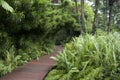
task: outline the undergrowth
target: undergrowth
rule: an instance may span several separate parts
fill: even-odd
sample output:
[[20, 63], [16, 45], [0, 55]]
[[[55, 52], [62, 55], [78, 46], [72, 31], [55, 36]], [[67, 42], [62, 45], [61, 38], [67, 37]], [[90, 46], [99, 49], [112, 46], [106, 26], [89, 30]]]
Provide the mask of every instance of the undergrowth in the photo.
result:
[[55, 44], [55, 42], [51, 39], [42, 39], [39, 37], [34, 38], [32, 35], [32, 37], [30, 36], [26, 38], [27, 37], [21, 37], [20, 40], [17, 41], [17, 46], [16, 48], [15, 41], [16, 40], [14, 40], [6, 33], [1, 32], [0, 35], [0, 76], [2, 76], [10, 72], [17, 67], [26, 63], [34, 59], [38, 59], [43, 55], [47, 54], [53, 51]]
[[64, 51], [60, 53], [60, 54], [55, 57], [53, 57], [51, 58], [57, 61], [56, 65], [57, 67], [51, 71], [48, 75], [45, 80], [119, 80], [120, 78], [120, 42], [120, 34], [116, 32], [108, 35], [108, 34], [96, 36], [91, 35], [87, 34], [84, 36], [77, 37], [72, 40], [74, 41], [70, 41], [72, 42], [66, 44]]

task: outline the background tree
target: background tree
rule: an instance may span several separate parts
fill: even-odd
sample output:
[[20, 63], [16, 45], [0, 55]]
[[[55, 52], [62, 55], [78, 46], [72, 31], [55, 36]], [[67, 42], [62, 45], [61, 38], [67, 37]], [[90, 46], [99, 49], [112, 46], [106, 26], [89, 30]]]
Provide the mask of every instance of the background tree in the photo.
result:
[[94, 20], [92, 29], [92, 33], [95, 34], [98, 21], [97, 22], [98, 18], [97, 20], [98, 15], [98, 11], [100, 3], [99, 4], [99, 0], [95, 0], [95, 9], [94, 14], [95, 12], [94, 16]]
[[76, 7], [75, 11], [76, 9], [76, 14], [78, 14], [78, 17], [77, 15], [79, 26], [80, 24], [80, 18], [78, 5], [78, 0], [74, 0], [75, 4], [75, 9]]
[[84, 8], [84, 0], [81, 0], [81, 33], [85, 33], [86, 31], [86, 26], [85, 21]]
[[111, 22], [112, 16], [112, 11], [113, 3], [116, 1], [114, 0], [109, 0], [109, 17], [108, 21], [109, 19], [108, 23], [108, 27], [107, 30], [109, 34], [110, 31]]
[[117, 2], [119, 3], [120, 0], [109, 0], [109, 15], [108, 28], [107, 27], [108, 34], [111, 30], [111, 22], [112, 24], [111, 20], [112, 20], [113, 8], [114, 3]]
[[120, 7], [119, 9], [120, 5], [114, 5], [113, 8], [113, 12], [114, 16], [113, 21], [114, 26], [113, 24], [112, 29], [114, 29], [116, 32], [116, 30], [119, 31], [120, 31]]

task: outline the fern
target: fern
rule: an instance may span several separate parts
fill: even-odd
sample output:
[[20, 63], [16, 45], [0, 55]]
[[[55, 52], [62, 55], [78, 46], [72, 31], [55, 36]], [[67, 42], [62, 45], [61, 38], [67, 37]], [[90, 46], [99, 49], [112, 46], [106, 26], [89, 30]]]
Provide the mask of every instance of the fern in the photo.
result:
[[64, 75], [65, 71], [64, 70], [60, 70], [54, 69], [50, 72], [51, 73], [47, 75], [49, 76], [44, 79], [46, 80], [58, 80]]
[[[56, 66], [58, 67], [55, 69], [63, 70], [65, 71], [64, 75], [60, 77], [60, 79], [58, 80], [119, 80], [120, 76], [119, 72], [120, 72], [119, 66], [120, 68], [120, 57], [119, 59], [120, 53], [120, 34], [118, 33], [111, 33], [111, 34], [100, 36], [94, 36], [87, 34], [84, 36], [77, 37], [73, 39], [74, 40], [67, 44], [66, 45], [64, 51], [60, 53], [60, 54], [55, 57], [51, 57], [58, 62], [57, 63]], [[56, 75], [62, 74], [64, 73], [56, 73]]]

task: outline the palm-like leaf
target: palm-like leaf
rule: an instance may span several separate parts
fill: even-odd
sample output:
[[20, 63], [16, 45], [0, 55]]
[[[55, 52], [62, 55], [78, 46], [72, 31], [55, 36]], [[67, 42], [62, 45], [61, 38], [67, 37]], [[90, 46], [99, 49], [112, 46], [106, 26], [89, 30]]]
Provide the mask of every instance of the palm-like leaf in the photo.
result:
[[14, 11], [12, 7], [5, 1], [4, 0], [0, 0], [0, 5], [6, 10], [12, 12]]

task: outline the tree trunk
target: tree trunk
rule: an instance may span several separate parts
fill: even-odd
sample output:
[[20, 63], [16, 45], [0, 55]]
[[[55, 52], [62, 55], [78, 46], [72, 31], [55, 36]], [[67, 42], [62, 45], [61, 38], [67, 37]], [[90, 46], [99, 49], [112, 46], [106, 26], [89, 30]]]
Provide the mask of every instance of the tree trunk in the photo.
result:
[[75, 4], [76, 15], [77, 13], [78, 15], [77, 17], [79, 25], [80, 25], [80, 16], [78, 6], [77, 0], [74, 0]]
[[109, 0], [109, 15], [108, 28], [107, 27], [108, 34], [110, 32], [111, 28], [110, 29], [111, 24], [112, 14], [112, 10], [113, 4], [111, 0]]
[[119, 4], [120, 2], [120, 0], [109, 0], [109, 15], [108, 28], [107, 27], [108, 34], [110, 32], [111, 28], [110, 29], [111, 25], [112, 15], [112, 11], [113, 5], [115, 2]]
[[74, 0], [75, 4], [76, 13], [78, 13], [78, 7], [77, 0]]
[[103, 0], [104, 5], [106, 6], [103, 12], [104, 15], [103, 18], [104, 21], [102, 22], [105, 24], [103, 24], [106, 29], [108, 19], [107, 14], [108, 16], [108, 8], [109, 4], [108, 6], [108, 0]]
[[95, 34], [97, 25], [97, 21], [98, 13], [99, 4], [99, 0], [96, 0], [95, 3], [95, 10], [94, 14], [95, 12], [94, 16], [94, 20], [92, 30], [92, 34]]
[[86, 26], [85, 22], [84, 9], [84, 0], [81, 0], [81, 24], [82, 28], [81, 26], [82, 30], [82, 33], [81, 31], [82, 35], [84, 33], [86, 33]]

